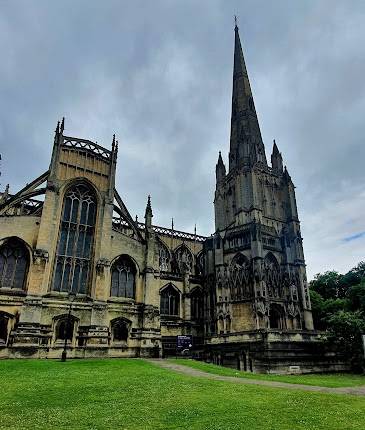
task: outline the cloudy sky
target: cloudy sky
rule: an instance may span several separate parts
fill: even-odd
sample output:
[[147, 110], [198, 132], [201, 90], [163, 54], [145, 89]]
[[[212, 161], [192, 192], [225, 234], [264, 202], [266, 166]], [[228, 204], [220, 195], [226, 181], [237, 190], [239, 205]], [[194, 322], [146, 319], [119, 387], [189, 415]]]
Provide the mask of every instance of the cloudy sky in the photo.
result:
[[316, 0], [160, 1], [96, 1], [0, 0], [0, 145], [2, 157], [1, 189], [9, 182], [13, 193], [47, 169], [52, 148], [53, 132], [58, 118], [66, 117], [66, 134], [96, 141], [109, 148], [115, 132], [120, 142], [116, 185], [132, 215], [143, 217], [147, 194], [151, 194], [155, 224], [169, 226], [173, 215], [176, 229], [193, 231], [195, 222], [199, 234], [211, 234], [214, 229], [213, 195], [215, 183], [215, 165], [219, 149], [228, 158], [233, 52], [233, 15], [238, 14], [240, 32], [268, 158], [275, 137], [295, 184], [309, 275], [332, 268], [344, 273], [365, 257], [365, 120], [365, 1]]

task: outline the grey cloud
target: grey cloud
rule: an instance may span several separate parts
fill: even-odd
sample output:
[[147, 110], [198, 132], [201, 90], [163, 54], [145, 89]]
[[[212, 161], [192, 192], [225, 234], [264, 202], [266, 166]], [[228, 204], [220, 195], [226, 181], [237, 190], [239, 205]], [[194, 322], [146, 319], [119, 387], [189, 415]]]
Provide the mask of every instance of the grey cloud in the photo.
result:
[[3, 56], [0, 71], [0, 141], [2, 156], [2, 186], [9, 182], [14, 191], [48, 168], [56, 120], [66, 115], [66, 133], [87, 138], [110, 147], [113, 132], [117, 134], [121, 145], [118, 157], [117, 185], [132, 214], [143, 215], [147, 194], [151, 193], [155, 224], [169, 226], [173, 215], [176, 228], [192, 230], [197, 222], [198, 233], [209, 235], [213, 230], [214, 169], [219, 149], [227, 159], [229, 143], [231, 85], [233, 54], [233, 15], [237, 13], [249, 73], [268, 156], [275, 137], [296, 187], [309, 275], [331, 268], [345, 271], [362, 259], [365, 237], [345, 243], [341, 239], [365, 230], [363, 214], [365, 209], [363, 168], [365, 125], [363, 119], [365, 104], [365, 88], [362, 82], [365, 70], [364, 35], [365, 5], [363, 1], [344, 2], [335, 0], [295, 2], [289, 0], [267, 1], [107, 1], [62, 1], [2, 1], [0, 16], [0, 48]]

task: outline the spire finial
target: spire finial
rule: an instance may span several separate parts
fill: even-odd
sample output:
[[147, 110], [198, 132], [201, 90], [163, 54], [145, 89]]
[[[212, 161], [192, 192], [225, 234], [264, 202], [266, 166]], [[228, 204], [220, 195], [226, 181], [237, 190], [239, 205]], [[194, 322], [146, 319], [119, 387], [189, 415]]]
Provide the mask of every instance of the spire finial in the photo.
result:
[[236, 15], [234, 15], [235, 29], [238, 29], [238, 20]]
[[172, 216], [171, 229], [174, 230], [174, 220]]
[[59, 122], [58, 120], [57, 125], [55, 132], [57, 134], [59, 134], [60, 128], [60, 120]]
[[276, 141], [277, 140], [273, 139], [273, 154], [279, 154], [279, 151], [277, 146]]
[[65, 117], [62, 118], [61, 126], [60, 130], [61, 134], [63, 134], [65, 123]]
[[152, 216], [151, 198], [151, 197], [149, 194], [148, 196], [146, 208], [146, 217], [147, 215], [147, 214], [151, 216]]
[[112, 145], [112, 151], [114, 151], [115, 147], [116, 140], [115, 139], [115, 134], [113, 134]]

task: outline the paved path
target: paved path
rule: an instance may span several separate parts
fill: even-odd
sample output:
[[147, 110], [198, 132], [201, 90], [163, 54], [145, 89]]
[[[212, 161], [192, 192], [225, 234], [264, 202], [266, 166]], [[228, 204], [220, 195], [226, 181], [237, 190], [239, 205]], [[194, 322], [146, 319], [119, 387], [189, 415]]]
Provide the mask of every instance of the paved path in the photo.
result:
[[365, 396], [365, 386], [351, 387], [341, 387], [335, 388], [297, 384], [286, 383], [284, 382], [259, 380], [236, 377], [218, 375], [209, 373], [186, 366], [160, 359], [149, 359], [148, 361], [157, 365], [163, 368], [171, 370], [190, 376], [199, 377], [220, 381], [226, 381], [241, 384], [258, 385], [270, 387], [301, 390], [315, 392], [319, 392], [337, 394], [349, 394], [359, 396]]

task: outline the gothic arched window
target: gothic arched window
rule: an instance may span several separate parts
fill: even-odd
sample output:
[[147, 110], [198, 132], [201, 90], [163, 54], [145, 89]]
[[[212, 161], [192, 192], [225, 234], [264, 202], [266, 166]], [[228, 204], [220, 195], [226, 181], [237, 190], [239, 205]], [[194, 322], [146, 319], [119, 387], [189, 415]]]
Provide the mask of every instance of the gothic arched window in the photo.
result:
[[159, 243], [158, 251], [159, 255], [159, 267], [160, 271], [168, 272], [170, 267], [170, 254], [168, 249], [163, 243]]
[[202, 292], [200, 288], [196, 288], [192, 291], [191, 296], [191, 319], [194, 320], [200, 320], [203, 318], [203, 314], [204, 308], [203, 309], [204, 303], [203, 296]]
[[167, 285], [161, 292], [160, 305], [160, 311], [161, 315], [175, 316], [179, 316], [180, 299], [180, 295], [178, 290], [171, 284]]
[[136, 267], [131, 258], [126, 255], [122, 255], [124, 256], [119, 257], [113, 265], [111, 270], [112, 274], [111, 279], [111, 296], [118, 297], [135, 298], [135, 287]]
[[64, 200], [58, 244], [56, 254], [56, 266], [53, 285], [53, 290], [58, 291], [79, 293], [86, 294], [88, 291], [88, 285], [91, 273], [96, 213], [96, 199], [94, 194], [89, 187], [82, 184], [78, 184], [71, 187], [65, 196]]
[[4, 243], [0, 248], [0, 288], [19, 289], [25, 289], [25, 284], [29, 263], [29, 255], [27, 249], [21, 241], [15, 238], [11, 238]]
[[186, 271], [192, 272], [193, 264], [193, 256], [191, 252], [186, 245], [182, 245], [176, 249], [174, 254], [177, 264], [179, 272], [182, 273]]
[[232, 260], [230, 267], [230, 280], [232, 292], [232, 296], [237, 300], [240, 300], [244, 298], [250, 297], [251, 293], [250, 278], [250, 263], [246, 256], [238, 252]]

